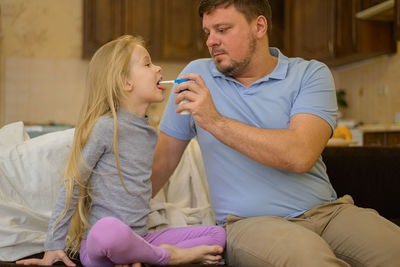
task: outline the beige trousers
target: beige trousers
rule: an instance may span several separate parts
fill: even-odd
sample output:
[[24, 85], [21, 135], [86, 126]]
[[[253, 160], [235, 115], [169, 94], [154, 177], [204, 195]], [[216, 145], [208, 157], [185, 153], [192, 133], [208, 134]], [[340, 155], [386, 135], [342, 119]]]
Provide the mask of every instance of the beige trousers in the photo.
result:
[[237, 267], [276, 266], [326, 267], [331, 266], [400, 266], [400, 227], [380, 216], [375, 210], [356, 207], [351, 196], [347, 195], [331, 203], [314, 208], [295, 218], [285, 219], [278, 217], [267, 216], [244, 218], [229, 215], [225, 226], [227, 233], [227, 243], [225, 259], [228, 265]]

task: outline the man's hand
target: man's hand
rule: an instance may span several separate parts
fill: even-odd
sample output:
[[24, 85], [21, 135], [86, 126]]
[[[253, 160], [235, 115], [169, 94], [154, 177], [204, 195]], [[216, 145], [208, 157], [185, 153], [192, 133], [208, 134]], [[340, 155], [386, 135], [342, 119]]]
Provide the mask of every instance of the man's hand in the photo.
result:
[[[189, 111], [193, 116], [194, 119], [199, 126], [204, 129], [209, 131], [211, 130], [207, 128], [213, 127], [217, 121], [221, 119], [222, 117], [216, 109], [210, 92], [201, 76], [197, 74], [186, 74], [179, 78], [188, 79], [192, 80], [177, 85], [174, 90], [174, 93], [178, 93], [175, 99], [175, 103], [178, 104], [185, 99], [191, 102], [179, 105], [175, 112], [179, 113], [185, 110]], [[191, 91], [184, 91], [180, 93], [179, 92], [184, 89], [188, 89]]]
[[16, 264], [31, 265], [39, 265], [50, 266], [54, 264], [55, 262], [62, 261], [65, 265], [70, 266], [76, 266], [76, 264], [70, 260], [64, 251], [65, 250], [54, 250], [52, 251], [46, 251], [42, 259], [33, 258], [29, 259], [22, 260], [16, 261]]

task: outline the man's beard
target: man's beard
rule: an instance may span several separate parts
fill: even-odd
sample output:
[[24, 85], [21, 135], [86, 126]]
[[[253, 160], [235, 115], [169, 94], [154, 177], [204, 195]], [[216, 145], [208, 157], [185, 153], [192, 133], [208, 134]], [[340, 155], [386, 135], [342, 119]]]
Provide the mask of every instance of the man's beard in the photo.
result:
[[231, 60], [231, 64], [228, 66], [223, 67], [218, 64], [222, 61], [218, 59], [214, 59], [216, 64], [217, 69], [222, 73], [227, 76], [236, 77], [242, 74], [246, 69], [250, 63], [252, 57], [256, 48], [256, 39], [250, 32], [249, 35], [249, 44], [247, 53], [244, 58], [240, 61]]

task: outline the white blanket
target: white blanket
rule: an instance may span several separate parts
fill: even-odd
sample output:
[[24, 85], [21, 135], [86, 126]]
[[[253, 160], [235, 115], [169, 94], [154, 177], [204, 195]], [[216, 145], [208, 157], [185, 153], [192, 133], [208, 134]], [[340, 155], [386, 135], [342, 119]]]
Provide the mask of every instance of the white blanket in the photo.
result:
[[[43, 251], [44, 242], [52, 209], [62, 182], [62, 174], [72, 142], [74, 129], [65, 130], [47, 134], [30, 139], [24, 130], [22, 121], [3, 126], [0, 130], [0, 261], [11, 261]], [[151, 202], [152, 211], [149, 216], [148, 224], [149, 232], [170, 227], [179, 227], [191, 225], [210, 225], [215, 223], [209, 202], [207, 184], [200, 149], [196, 140], [191, 140], [176, 170], [165, 187]]]

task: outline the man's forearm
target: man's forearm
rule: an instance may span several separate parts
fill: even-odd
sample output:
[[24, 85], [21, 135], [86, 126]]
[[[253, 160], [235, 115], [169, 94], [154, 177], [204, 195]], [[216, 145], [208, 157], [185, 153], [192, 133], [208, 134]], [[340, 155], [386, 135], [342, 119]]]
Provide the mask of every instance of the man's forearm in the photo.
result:
[[330, 126], [320, 118], [309, 114], [299, 114], [291, 123], [289, 129], [263, 129], [247, 125], [237, 121], [222, 117], [207, 129], [212, 134], [220, 141], [236, 150], [261, 163], [276, 168], [296, 172], [307, 172], [315, 163], [326, 144], [331, 131]]
[[153, 167], [151, 179], [152, 183], [152, 197], [154, 197], [159, 192], [171, 175], [173, 171], [169, 171], [167, 170], [163, 171], [159, 168], [160, 169], [155, 168], [155, 166], [159, 166], [159, 164], [154, 164], [153, 162]]
[[184, 151], [189, 141], [179, 140], [160, 132], [157, 145], [156, 145], [153, 163], [151, 180], [152, 182], [152, 193], [153, 197], [158, 193], [167, 181], [174, 171], [179, 162]]

